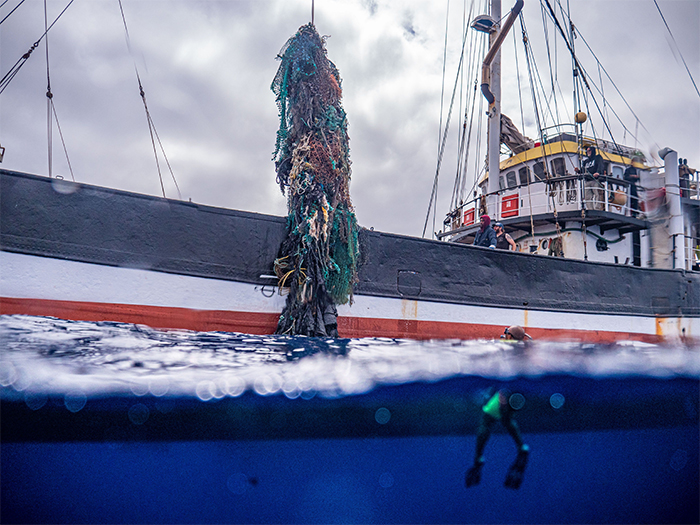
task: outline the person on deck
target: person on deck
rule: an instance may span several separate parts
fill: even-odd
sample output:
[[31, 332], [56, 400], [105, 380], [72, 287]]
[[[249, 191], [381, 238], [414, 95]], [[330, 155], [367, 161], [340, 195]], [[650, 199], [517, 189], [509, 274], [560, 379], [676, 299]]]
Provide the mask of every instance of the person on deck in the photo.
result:
[[494, 230], [496, 234], [497, 238], [496, 249], [505, 250], [516, 250], [516, 245], [511, 236], [507, 233], [505, 231], [503, 224], [499, 222], [494, 224]]
[[640, 212], [639, 210], [638, 189], [637, 184], [639, 183], [640, 177], [636, 168], [632, 164], [626, 168], [623, 175], [623, 179], [629, 183], [630, 206], [629, 207], [631, 216], [638, 217]]
[[590, 209], [600, 210], [604, 210], [604, 191], [601, 182], [597, 179], [601, 175], [605, 175], [605, 168], [602, 156], [597, 153], [595, 147], [589, 146], [585, 149], [587, 157], [583, 160], [581, 169], [575, 168], [576, 173], [583, 173], [585, 177], [584, 185], [585, 189], [584, 196], [585, 202], [590, 204]]
[[490, 225], [491, 220], [488, 215], [485, 214], [480, 217], [480, 230], [476, 234], [474, 240], [473, 245], [477, 246], [488, 247], [494, 249], [496, 248], [497, 240], [496, 234], [494, 230]]

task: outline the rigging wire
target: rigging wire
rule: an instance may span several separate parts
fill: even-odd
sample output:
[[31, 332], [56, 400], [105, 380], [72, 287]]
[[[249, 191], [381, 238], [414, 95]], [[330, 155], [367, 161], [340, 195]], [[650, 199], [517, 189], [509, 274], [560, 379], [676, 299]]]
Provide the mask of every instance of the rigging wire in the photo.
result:
[[[548, 26], [546, 23], [544, 8], [540, 3], [543, 26], [543, 31], [545, 39], [545, 45], [547, 52], [547, 57], [549, 69], [550, 82], [552, 87], [551, 93], [549, 97], [547, 97], [548, 101], [553, 99], [556, 113], [556, 122], [561, 122], [561, 119], [556, 96], [554, 74], [556, 67], [552, 67], [551, 49]], [[556, 38], [554, 40], [556, 43]]]
[[[468, 61], [468, 67], [463, 69], [462, 77], [469, 79], [471, 87], [471, 79], [474, 78], [474, 83], [471, 92], [471, 104], [469, 101], [469, 91], [467, 94], [466, 105], [464, 109], [464, 114], [462, 126], [462, 132], [458, 144], [457, 168], [456, 173], [452, 196], [452, 208], [456, 208], [460, 205], [458, 201], [463, 200], [464, 187], [466, 186], [466, 171], [469, 158], [469, 148], [471, 140], [471, 133], [474, 117], [476, 90], [478, 83], [478, 79], [476, 76], [476, 62], [475, 58], [479, 47], [474, 43], [477, 38], [476, 32], [470, 33], [471, 37], [470, 43], [471, 57]], [[471, 19], [474, 6], [473, 1], [467, 18]], [[468, 30], [466, 23], [463, 26], [463, 32]], [[460, 98], [462, 95], [462, 90], [460, 85]], [[466, 15], [466, 2], [465, 4], [465, 17]], [[469, 122], [469, 129], [466, 128]], [[463, 72], [467, 69], [466, 73]]]
[[[443, 64], [440, 107], [440, 117], [438, 131], [438, 138], [437, 151], [438, 157], [440, 157], [440, 153], [444, 146], [441, 142], [447, 139], [446, 134], [443, 139], [441, 135], [444, 110], [445, 79], [446, 75], [446, 60], [448, 43], [449, 13], [450, 1], [447, 0], [445, 30], [445, 39], [443, 57]], [[438, 189], [437, 184], [437, 180], [435, 180], [433, 186], [431, 197], [431, 203], [433, 198], [437, 201], [437, 193]], [[433, 232], [435, 229], [436, 214], [433, 213]], [[427, 224], [428, 218], [427, 216], [423, 231], [423, 235], [424, 237]], [[430, 204], [428, 210], [428, 216], [430, 213]]]
[[[554, 221], [557, 233], [557, 238], [561, 239], [561, 228], [558, 219], [558, 213], [556, 205], [556, 191], [563, 191], [562, 182], [551, 182], [552, 178], [548, 164], [548, 157], [545, 145], [545, 140], [544, 129], [541, 124], [539, 109], [535, 95], [536, 87], [531, 69], [534, 69], [541, 88], [544, 95], [544, 87], [536, 67], [534, 56], [527, 34], [523, 16], [520, 19], [523, 36], [523, 40], [526, 56], [526, 60], [533, 98], [534, 110], [539, 132], [540, 143], [542, 154], [544, 172], [547, 182], [547, 192], [552, 204]], [[531, 202], [530, 186], [528, 183], [528, 194], [530, 209], [531, 234], [534, 239], [534, 221]], [[553, 85], [553, 94], [555, 94]]]
[[591, 94], [591, 97], [603, 121], [603, 123], [613, 143], [620, 154], [623, 154], [620, 147], [615, 140], [612, 132], [597, 101], [589, 84], [585, 70], [581, 65], [573, 50], [572, 44], [568, 40], [564, 31], [549, 1], [550, 0], [544, 0], [548, 8], [554, 23], [564, 39], [575, 62], [575, 67], [580, 73], [585, 86]]
[[699, 90], [683, 56], [672, 32], [656, 0], [653, 1], [655, 5], [674, 44], [684, 65], [694, 87], [700, 97], [700, 90]]
[[450, 105], [448, 110], [447, 117], [438, 154], [437, 166], [427, 212], [422, 235], [424, 238], [433, 205], [437, 205], [437, 196], [438, 178], [450, 125], [451, 117], [460, 74], [464, 59], [464, 51], [467, 39], [467, 32], [465, 32], [462, 41], [462, 45], [455, 84], [452, 94]]
[[520, 110], [521, 122], [521, 129], [524, 135], [525, 131], [524, 111], [523, 109], [522, 92], [520, 74], [519, 63], [517, 49], [517, 36], [514, 30], [512, 34], [514, 45], [514, 52], [516, 68], [516, 76], [518, 88], [518, 97]]
[[[18, 5], [11, 10], [0, 22], [0, 26], [6, 20], [23, 4], [25, 0], [21, 0]], [[1, 8], [10, 0], [6, 0], [0, 5], [0, 9]]]
[[448, 42], [449, 14], [449, 7], [450, 3], [448, 0], [447, 3], [445, 30], [445, 37], [443, 57], [442, 80], [441, 92], [440, 107], [440, 119], [439, 121], [437, 153], [440, 154], [442, 135], [442, 127], [444, 111], [444, 97], [445, 89], [446, 67], [446, 61]]
[[[47, 99], [47, 131], [48, 153], [48, 174], [51, 179], [53, 176], [53, 157], [52, 153], [53, 139], [53, 118], [55, 120], [61, 142], [71, 176], [72, 180], [75, 181], [74, 175], [70, 161], [65, 141], [58, 118], [53, 97], [54, 97], [51, 89], [49, 51], [49, 38], [47, 33], [45, 41], [46, 59], [47, 87], [46, 95]], [[48, 29], [48, 18], [47, 1], [44, 0], [44, 13], [45, 29]]]
[[[141, 81], [135, 58], [134, 61], [134, 67], [139, 88], [139, 93], [143, 102], [147, 119], [154, 155], [162, 192], [164, 199], [166, 196], [156, 143], [157, 140], [163, 156], [177, 190], [180, 201], [182, 198], [181, 193], [170, 164], [168, 160], [163, 146], [158, 134], [147, 104], [145, 92]], [[118, 0], [121, 14], [125, 30], [126, 43], [130, 54], [133, 58], [134, 54], [131, 46], [130, 37], [123, 7], [122, 0]]]
[[[47, 83], [47, 90], [46, 94], [47, 100], [47, 127], [48, 149], [48, 171], [49, 177], [52, 177], [52, 128], [53, 130], [52, 121], [52, 117], [51, 106], [53, 95], [51, 91], [49, 57], [49, 38], [47, 33], [45, 40], [46, 63]], [[45, 31], [48, 27], [47, 0], [44, 0], [44, 11]]]
[[40, 43], [46, 36], [56, 23], [63, 15], [75, 0], [71, 0], [56, 18], [53, 22], [45, 31], [38, 40], [34, 42], [27, 52], [18, 59], [17, 61], [3, 77], [0, 81], [0, 94], [2, 94], [9, 84], [15, 77], [19, 71], [29, 58], [34, 50], [38, 47]]
[[[464, 89], [465, 73], [463, 68], [460, 80], [459, 107], [458, 114], [464, 114], [464, 120], [462, 126], [462, 134], [457, 136], [457, 148], [458, 152], [457, 157], [457, 162], [455, 178], [455, 182], [452, 195], [452, 202], [456, 202], [461, 173], [463, 157], [463, 147], [465, 138], [465, 134], [468, 106], [463, 108], [463, 103], [465, 102]], [[462, 33], [466, 32], [467, 20], [467, 15], [466, 0], [463, 3], [462, 28]]]
[[[641, 121], [619, 89], [616, 84], [603, 65], [598, 61], [597, 57], [583, 35], [579, 32], [576, 32], [577, 36], [581, 38], [581, 39], [593, 56], [599, 66], [605, 74], [617, 93], [625, 104], [627, 108], [634, 117], [637, 125], [641, 125], [642, 129], [651, 137], [652, 137], [651, 133]], [[637, 133], [632, 134], [631, 130], [627, 129], [624, 123], [614, 110], [611, 107], [611, 110], [625, 130], [633, 136], [637, 141]], [[656, 149], [662, 149], [659, 145], [655, 143]]]
[[[468, 195], [472, 193], [476, 186], [480, 177], [479, 166], [479, 159], [481, 155], [481, 144], [483, 123], [483, 119], [476, 119], [477, 125], [476, 134], [472, 133], [474, 120], [475, 115], [479, 115], [484, 113], [483, 103], [486, 98], [478, 96], [478, 88], [479, 82], [477, 76], [475, 79], [472, 97], [472, 109], [470, 117], [468, 136], [468, 140], [466, 145], [464, 165], [464, 172], [462, 186], [460, 191], [462, 198], [468, 200]], [[471, 142], [474, 135], [476, 136], [474, 176], [474, 181], [468, 193], [465, 193], [466, 183], [466, 173], [469, 157], [469, 153], [471, 150]], [[486, 37], [482, 37], [481, 44], [481, 52], [477, 56], [484, 56], [487, 41]], [[474, 46], [474, 52], [473, 61], [475, 69], [478, 71], [478, 65], [475, 58], [477, 55], [477, 46]], [[476, 108], [475, 100], [478, 100], [478, 112]], [[475, 75], [479, 73], [475, 72]]]

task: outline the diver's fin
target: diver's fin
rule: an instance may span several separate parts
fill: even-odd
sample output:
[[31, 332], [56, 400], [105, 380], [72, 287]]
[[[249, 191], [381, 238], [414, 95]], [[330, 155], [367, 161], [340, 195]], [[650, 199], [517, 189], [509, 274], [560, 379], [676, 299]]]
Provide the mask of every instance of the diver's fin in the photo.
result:
[[468, 470], [465, 476], [465, 484], [467, 488], [474, 486], [480, 483], [481, 479], [481, 470], [484, 464], [484, 459], [479, 460], [475, 461], [474, 465]]
[[506, 479], [504, 484], [506, 488], [515, 489], [519, 489], [522, 483], [525, 469], [526, 469], [529, 453], [529, 447], [526, 445], [522, 445], [514, 462], [511, 466], [507, 474]]

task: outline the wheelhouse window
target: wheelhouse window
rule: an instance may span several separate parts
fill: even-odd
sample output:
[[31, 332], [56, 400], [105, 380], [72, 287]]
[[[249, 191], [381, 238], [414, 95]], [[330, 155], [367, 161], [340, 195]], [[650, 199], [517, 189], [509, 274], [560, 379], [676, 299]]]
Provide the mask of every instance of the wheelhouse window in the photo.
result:
[[615, 178], [622, 179], [623, 177], [623, 168], [619, 166], [612, 166], [612, 176]]
[[546, 180], [546, 167], [544, 163], [540, 161], [536, 161], [533, 168], [535, 179], [539, 181], [543, 181]]
[[552, 160], [550, 164], [552, 171], [555, 177], [562, 177], [566, 175], [566, 171], [564, 158], [560, 157]]
[[507, 187], [510, 188], [517, 187], [518, 184], [516, 178], [516, 172], [513, 170], [506, 173], [506, 179]]
[[526, 185], [530, 183], [531, 181], [530, 170], [528, 166], [524, 166], [518, 170], [519, 179], [521, 185]]

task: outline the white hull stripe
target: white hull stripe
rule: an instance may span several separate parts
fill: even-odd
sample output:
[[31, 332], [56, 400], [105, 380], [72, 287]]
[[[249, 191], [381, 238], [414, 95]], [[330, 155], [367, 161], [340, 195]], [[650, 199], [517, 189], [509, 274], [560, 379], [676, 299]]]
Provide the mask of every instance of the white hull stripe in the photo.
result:
[[[123, 268], [5, 252], [0, 252], [0, 296], [8, 303], [11, 299], [37, 300], [70, 302], [95, 304], [125, 305], [247, 314], [264, 314], [266, 327], [271, 317], [281, 312], [285, 298], [277, 293], [276, 287], [165, 273], [129, 268]], [[517, 324], [525, 327], [532, 333], [549, 333], [553, 330], [571, 334], [589, 332], [598, 334], [592, 339], [601, 340], [601, 333], [629, 335], [634, 338], [692, 337], [700, 332], [700, 318], [666, 318], [623, 315], [572, 313], [464, 305], [426, 301], [356, 295], [354, 304], [339, 306], [339, 326], [357, 327], [349, 331], [367, 335], [396, 337], [395, 333], [375, 333], [372, 323], [362, 323], [375, 320], [376, 332], [393, 325], [378, 321], [397, 321], [404, 324], [406, 336], [421, 337], [421, 326], [428, 327], [425, 335], [434, 336], [435, 331], [441, 333], [440, 323], [444, 323], [445, 337], [458, 337], [464, 330], [451, 330], [447, 327], [464, 325], [482, 328], [467, 332], [475, 336], [497, 337], [506, 326]], [[2, 313], [8, 313], [9, 308], [3, 308]]]

